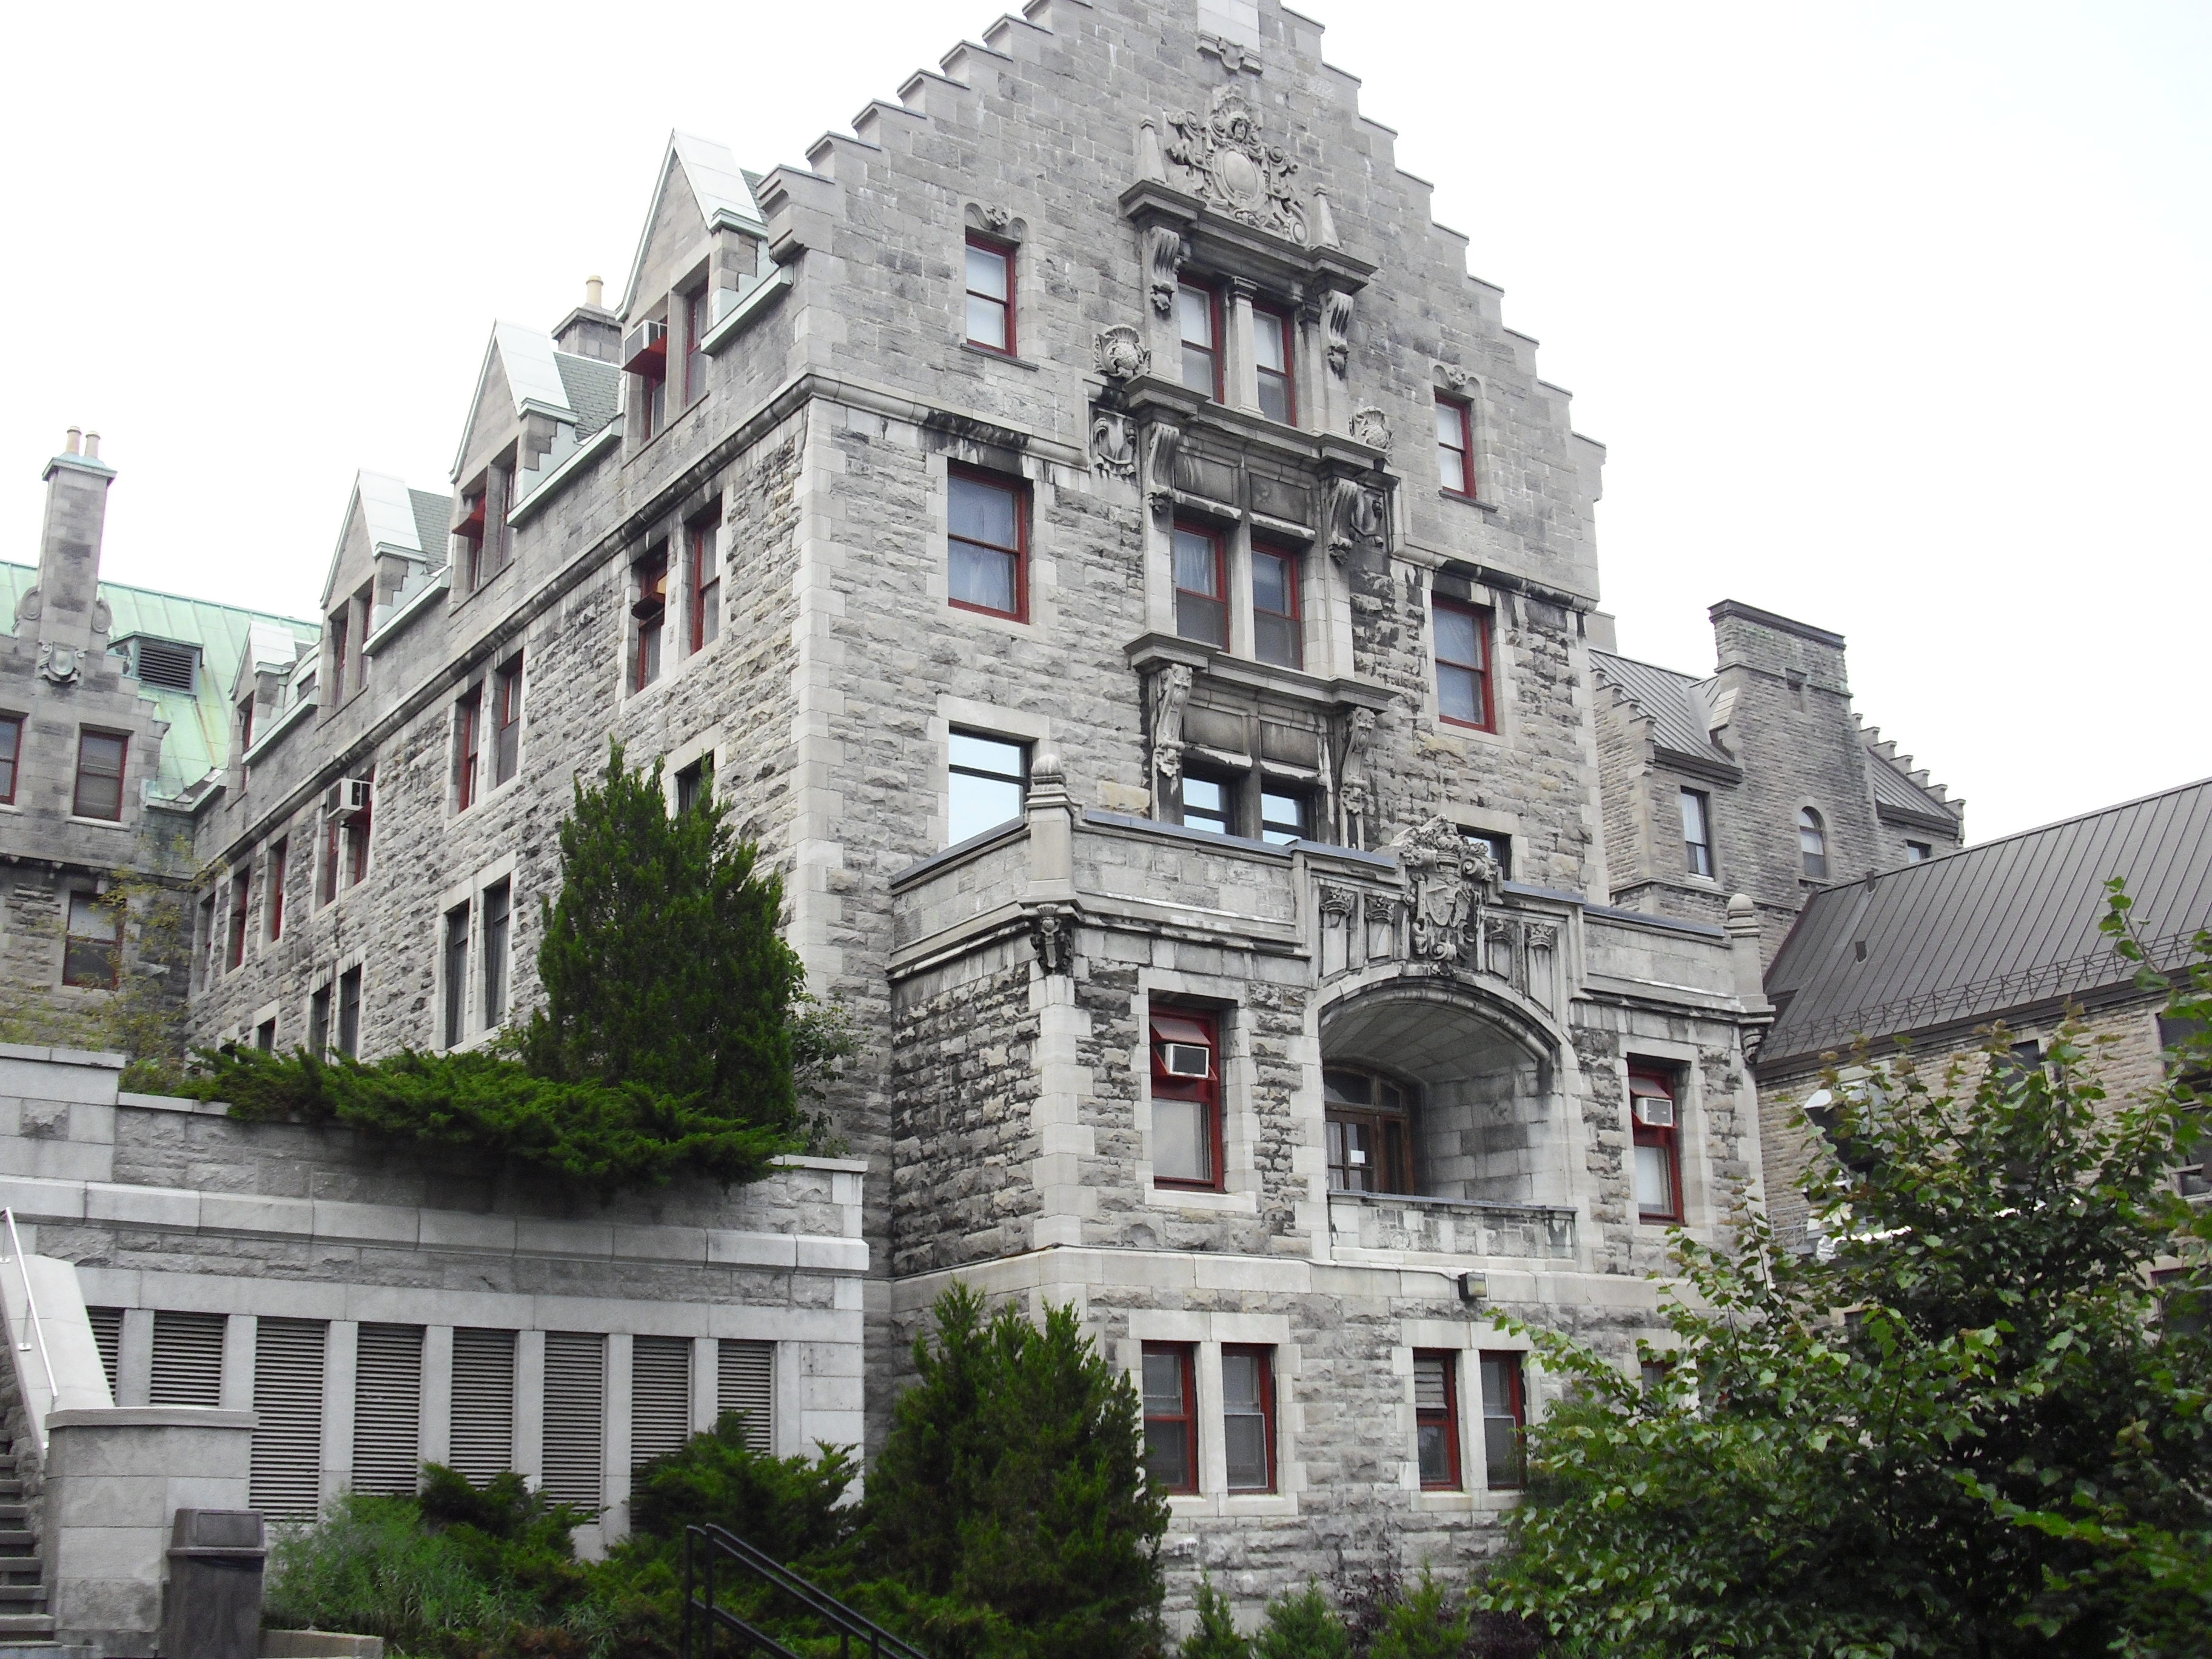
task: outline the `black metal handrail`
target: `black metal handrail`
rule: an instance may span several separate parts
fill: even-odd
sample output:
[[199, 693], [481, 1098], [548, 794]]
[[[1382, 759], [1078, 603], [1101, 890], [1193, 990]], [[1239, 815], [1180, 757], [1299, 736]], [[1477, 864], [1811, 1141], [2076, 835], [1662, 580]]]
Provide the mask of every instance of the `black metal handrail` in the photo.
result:
[[[718, 1632], [726, 1629], [739, 1636], [738, 1659], [757, 1650], [776, 1659], [799, 1659], [787, 1647], [717, 1602], [717, 1562], [723, 1559], [789, 1597], [837, 1632], [840, 1659], [854, 1659], [856, 1639], [870, 1659], [929, 1659], [928, 1656], [806, 1580], [726, 1528], [709, 1525], [686, 1527], [684, 1538], [682, 1659], [718, 1659]], [[695, 1645], [695, 1625], [703, 1623], [704, 1646]]]

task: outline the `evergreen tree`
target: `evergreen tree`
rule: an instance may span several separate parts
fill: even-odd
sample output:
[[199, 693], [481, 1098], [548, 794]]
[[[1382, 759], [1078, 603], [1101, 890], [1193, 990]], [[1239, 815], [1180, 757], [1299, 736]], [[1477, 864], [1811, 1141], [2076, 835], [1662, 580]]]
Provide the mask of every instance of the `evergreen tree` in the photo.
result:
[[1350, 1659], [1352, 1645], [1352, 1634], [1316, 1582], [1310, 1579], [1303, 1589], [1281, 1595], [1267, 1603], [1264, 1625], [1253, 1643], [1254, 1659]]
[[[1484, 1605], [1534, 1614], [1565, 1641], [1628, 1659], [1686, 1655], [1893, 1656], [2203, 1655], [2212, 1622], [2212, 1341], [2199, 1322], [2169, 1316], [2206, 1305], [2212, 1212], [2192, 1212], [2172, 1191], [2168, 1172], [2205, 1127], [2185, 1081], [2109, 1101], [2081, 1028], [2069, 1025], [2039, 1068], [2012, 1066], [1999, 1030], [1984, 1062], [1935, 1086], [1907, 1064], [1830, 1088], [1840, 1097], [1838, 1165], [1804, 1178], [1825, 1247], [1808, 1256], [1781, 1251], [1761, 1221], [1747, 1219], [1735, 1257], [1679, 1243], [1692, 1293], [1670, 1308], [1673, 1367], [1655, 1389], [1570, 1340], [1531, 1334], [1570, 1395], [1531, 1434], [1535, 1487], [1512, 1522], [1516, 1548], [1483, 1590]], [[2212, 1057], [2212, 971], [2202, 959], [2181, 986], [2140, 975], [2193, 1037], [2167, 1056], [2172, 1076], [2203, 1075]], [[2140, 963], [2118, 888], [2106, 931]], [[2149, 1272], [2161, 1258], [2182, 1263], [2163, 1287]]]
[[913, 1355], [920, 1379], [896, 1403], [892, 1427], [868, 1477], [872, 1539], [880, 1567], [912, 1599], [902, 1617], [940, 1659], [984, 1654], [1055, 1659], [1132, 1659], [1158, 1649], [1163, 1583], [1158, 1549], [1169, 1513], [1140, 1462], [1141, 1407], [1129, 1379], [1110, 1369], [1080, 1329], [1073, 1307], [1048, 1308], [1040, 1327], [1008, 1305], [987, 1320], [980, 1295], [956, 1282], [935, 1304], [936, 1340], [918, 1337]]
[[1179, 1659], [1250, 1659], [1251, 1642], [1237, 1630], [1229, 1598], [1215, 1589], [1209, 1577], [1202, 1575], [1195, 1594], [1196, 1622], [1178, 1649]]

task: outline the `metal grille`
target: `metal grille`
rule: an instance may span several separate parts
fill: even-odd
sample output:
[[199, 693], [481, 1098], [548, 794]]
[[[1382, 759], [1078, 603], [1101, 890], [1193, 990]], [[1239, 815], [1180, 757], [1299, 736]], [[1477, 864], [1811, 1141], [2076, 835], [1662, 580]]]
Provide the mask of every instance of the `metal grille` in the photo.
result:
[[136, 677], [142, 685], [189, 693], [194, 691], [195, 647], [185, 644], [148, 638], [138, 641]]
[[124, 1310], [113, 1307], [88, 1307], [87, 1312], [95, 1344], [107, 1382], [112, 1402], [119, 1403], [119, 1358]]
[[262, 1317], [257, 1322], [252, 1401], [258, 1419], [251, 1445], [250, 1506], [272, 1519], [313, 1520], [320, 1507], [320, 1475], [327, 1323], [323, 1322]]
[[632, 1468], [681, 1448], [690, 1433], [693, 1343], [690, 1339], [641, 1336], [633, 1339], [631, 1437]]
[[750, 1449], [765, 1454], [774, 1451], [774, 1342], [725, 1339], [719, 1343], [717, 1413], [743, 1412], [745, 1415], [744, 1443]]
[[154, 1406], [220, 1406], [226, 1316], [221, 1315], [158, 1311], [155, 1314], [149, 1401]]
[[450, 1466], [479, 1486], [514, 1466], [514, 1443], [515, 1332], [459, 1328], [453, 1333]]
[[605, 1338], [597, 1334], [552, 1332], [545, 1335], [543, 1479], [544, 1493], [550, 1498], [596, 1513], [602, 1504], [602, 1476], [605, 1461], [604, 1427]]
[[357, 1492], [408, 1494], [416, 1492], [419, 1484], [422, 1327], [406, 1325], [363, 1323], [359, 1330], [351, 1483]]

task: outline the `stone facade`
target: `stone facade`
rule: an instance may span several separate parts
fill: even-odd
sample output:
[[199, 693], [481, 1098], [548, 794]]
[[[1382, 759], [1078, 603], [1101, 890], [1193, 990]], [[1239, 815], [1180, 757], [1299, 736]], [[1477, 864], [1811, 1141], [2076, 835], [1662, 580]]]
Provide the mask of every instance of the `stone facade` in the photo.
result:
[[[1765, 957], [1773, 958], [1809, 893], [1918, 859], [1938, 856], [1964, 845], [1963, 807], [1852, 711], [1842, 635], [1729, 600], [1711, 607], [1718, 667], [1705, 679], [1597, 652], [1598, 741], [1613, 902], [1661, 913], [1719, 921], [1731, 894], [1744, 893], [1756, 904]], [[1703, 858], [1686, 841], [1684, 793], [1701, 798], [1708, 839]], [[1808, 860], [1800, 814], [1815, 814], [1826, 869]]]

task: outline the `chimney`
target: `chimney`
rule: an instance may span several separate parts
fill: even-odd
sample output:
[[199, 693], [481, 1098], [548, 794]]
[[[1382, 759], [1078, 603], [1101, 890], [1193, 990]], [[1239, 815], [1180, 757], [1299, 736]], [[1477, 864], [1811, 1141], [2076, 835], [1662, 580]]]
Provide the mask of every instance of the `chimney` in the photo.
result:
[[18, 606], [18, 635], [54, 647], [51, 659], [58, 667], [80, 660], [76, 654], [104, 653], [108, 624], [105, 607], [98, 603], [99, 566], [107, 490], [115, 475], [112, 468], [97, 459], [98, 435], [68, 430], [64, 451], [50, 460], [41, 477], [48, 488], [36, 587]]
[[586, 279], [584, 303], [571, 313], [553, 331], [556, 348], [570, 354], [611, 362], [619, 361], [620, 319], [603, 305], [603, 281], [595, 275]]

